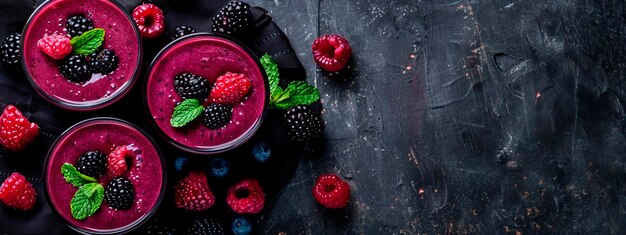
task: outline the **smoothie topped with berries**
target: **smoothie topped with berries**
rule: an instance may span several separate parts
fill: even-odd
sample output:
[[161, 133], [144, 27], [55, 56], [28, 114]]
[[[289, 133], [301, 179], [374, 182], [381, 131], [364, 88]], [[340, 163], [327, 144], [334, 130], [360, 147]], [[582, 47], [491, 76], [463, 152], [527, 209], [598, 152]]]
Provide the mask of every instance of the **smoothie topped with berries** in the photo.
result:
[[122, 97], [130, 88], [138, 76], [141, 58], [141, 41], [136, 27], [130, 16], [113, 1], [105, 0], [58, 0], [45, 2], [33, 13], [24, 30], [22, 40], [22, 64], [31, 84], [42, 96], [53, 103], [65, 108], [77, 110], [90, 110], [100, 108], [110, 104]]

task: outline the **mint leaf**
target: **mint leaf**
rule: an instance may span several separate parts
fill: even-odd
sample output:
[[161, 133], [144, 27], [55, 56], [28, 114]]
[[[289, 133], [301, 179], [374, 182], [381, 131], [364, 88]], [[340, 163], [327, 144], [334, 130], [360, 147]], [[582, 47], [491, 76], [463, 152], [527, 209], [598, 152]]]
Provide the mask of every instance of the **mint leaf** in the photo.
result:
[[71, 45], [75, 54], [86, 55], [94, 52], [103, 44], [105, 33], [104, 29], [100, 28], [94, 28], [94, 29], [84, 32], [82, 35], [72, 38], [70, 42]]
[[186, 125], [193, 120], [199, 116], [203, 112], [204, 108], [199, 100], [195, 99], [187, 99], [182, 102], [174, 108], [174, 111], [171, 118], [170, 123], [173, 127], [181, 127]]
[[66, 181], [76, 187], [80, 187], [88, 183], [95, 182], [97, 182], [96, 179], [78, 172], [76, 168], [72, 165], [68, 163], [64, 163], [61, 168], [61, 172]]
[[320, 99], [320, 94], [318, 89], [310, 85], [303, 81], [292, 81], [284, 91], [275, 101], [272, 105], [273, 107], [283, 109], [288, 109], [300, 105], [308, 105], [313, 103]]
[[101, 206], [104, 196], [104, 188], [101, 184], [97, 183], [89, 183], [80, 187], [76, 192], [70, 203], [70, 207], [71, 211], [73, 217], [78, 220], [82, 220], [94, 214]]
[[[260, 61], [265, 70], [268, 77], [270, 88], [270, 97], [273, 97], [279, 94], [277, 89], [281, 87], [278, 86], [279, 82], [279, 75], [278, 66], [268, 54], [264, 54], [260, 59]], [[282, 93], [282, 89], [281, 88], [280, 93]]]

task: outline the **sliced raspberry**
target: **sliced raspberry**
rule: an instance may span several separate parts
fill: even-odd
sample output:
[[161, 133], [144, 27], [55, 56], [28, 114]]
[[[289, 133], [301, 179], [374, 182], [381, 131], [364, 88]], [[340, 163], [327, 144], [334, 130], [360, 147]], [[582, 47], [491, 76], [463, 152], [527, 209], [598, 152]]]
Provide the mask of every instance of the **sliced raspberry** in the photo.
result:
[[51, 34], [47, 34], [41, 39], [37, 42], [37, 46], [39, 49], [50, 57], [56, 60], [60, 60], [71, 53], [72, 49], [70, 42], [70, 37], [65, 34], [55, 32], [55, 33]]
[[351, 56], [352, 50], [348, 40], [338, 35], [326, 35], [316, 38], [312, 46], [312, 51], [315, 61], [321, 69], [327, 72], [337, 72], [343, 69], [347, 64]]
[[176, 187], [175, 196], [175, 203], [176, 207], [183, 209], [195, 211], [201, 211], [209, 209], [215, 202], [215, 198], [209, 187], [205, 173], [201, 171], [195, 171], [189, 173], [185, 178], [180, 181]]
[[245, 98], [249, 91], [251, 87], [251, 82], [249, 78], [242, 74], [227, 72], [227, 73], [217, 78], [217, 79], [210, 93], [209, 100], [215, 103], [222, 104], [232, 105], [236, 104], [240, 102]]
[[336, 175], [332, 174], [323, 174], [318, 177], [316, 184], [313, 189], [313, 195], [316, 201], [326, 208], [336, 209], [345, 207], [347, 205], [350, 195], [350, 189], [349, 185]]
[[5, 109], [0, 117], [0, 143], [6, 150], [15, 151], [19, 151], [25, 147], [35, 139], [39, 132], [39, 128], [37, 124], [29, 122], [16, 107], [12, 105], [8, 105]]
[[14, 172], [4, 181], [0, 187], [0, 201], [6, 205], [10, 207], [15, 208], [21, 210], [28, 210], [32, 209], [36, 201], [36, 196], [37, 194], [31, 183], [27, 181], [24, 176], [16, 172]]
[[161, 9], [153, 4], [148, 3], [137, 6], [132, 13], [133, 20], [134, 19], [140, 33], [141, 37], [146, 38], [155, 38], [161, 35], [165, 28], [165, 18]]
[[128, 169], [127, 157], [130, 158], [135, 156], [132, 150], [129, 146], [119, 146], [112, 152], [107, 156], [107, 168], [106, 173], [108, 177], [114, 178], [118, 177], [125, 173]]
[[226, 199], [227, 203], [233, 211], [239, 214], [254, 214], [259, 212], [263, 209], [265, 201], [265, 195], [260, 185], [256, 179], [245, 179], [230, 187], [228, 191], [228, 194]]

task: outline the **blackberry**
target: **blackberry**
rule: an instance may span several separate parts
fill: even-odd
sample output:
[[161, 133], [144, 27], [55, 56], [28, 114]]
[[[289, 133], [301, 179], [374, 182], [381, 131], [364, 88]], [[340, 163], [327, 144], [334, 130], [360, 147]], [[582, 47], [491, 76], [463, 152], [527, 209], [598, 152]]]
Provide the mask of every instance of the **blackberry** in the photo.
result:
[[59, 68], [62, 76], [69, 80], [73, 82], [79, 83], [87, 81], [91, 78], [91, 70], [87, 61], [85, 57], [80, 55], [73, 54], [66, 58], [61, 64]]
[[108, 74], [116, 70], [118, 66], [118, 58], [114, 52], [110, 50], [106, 49], [102, 49], [101, 51], [92, 53], [90, 56], [90, 60], [89, 64], [91, 69], [93, 73]]
[[90, 30], [94, 28], [93, 22], [88, 18], [82, 15], [76, 15], [69, 17], [66, 22], [66, 29], [68, 34], [72, 37], [80, 36], [81, 35], [85, 32]]
[[324, 129], [324, 122], [320, 115], [313, 112], [309, 107], [301, 105], [292, 108], [287, 111], [285, 115], [288, 131], [288, 135], [291, 140], [300, 141], [305, 141], [321, 137], [323, 133]]
[[226, 125], [230, 122], [232, 115], [232, 107], [228, 105], [213, 103], [206, 107], [202, 115], [202, 119], [205, 125], [210, 129], [218, 129]]
[[8, 65], [13, 66], [18, 66], [20, 61], [20, 54], [21, 44], [20, 40], [22, 35], [18, 33], [13, 33], [5, 38], [2, 43], [0, 47], [0, 61]]
[[213, 32], [217, 32], [235, 36], [241, 33], [248, 27], [250, 19], [250, 6], [246, 3], [238, 1], [232, 1], [225, 6], [221, 8], [217, 15], [212, 18], [212, 28]]
[[174, 86], [177, 92], [182, 99], [190, 99], [195, 98], [201, 101], [207, 97], [209, 92], [209, 85], [208, 80], [204, 78], [191, 73], [182, 73], [184, 74], [177, 75], [174, 79]]
[[176, 234], [176, 232], [174, 228], [169, 226], [163, 221], [159, 219], [155, 219], [157, 220], [152, 221], [147, 227], [144, 233], [144, 234], [151, 235], [171, 235]]
[[225, 234], [224, 230], [221, 224], [217, 219], [213, 218], [209, 219], [204, 218], [202, 219], [198, 219], [194, 221], [192, 225], [189, 229], [187, 233], [189, 235], [221, 235]]
[[198, 31], [192, 27], [184, 25], [181, 26], [177, 27], [175, 30], [175, 34], [174, 39], [176, 39], [184, 36], [190, 34], [195, 33]]
[[134, 188], [131, 181], [125, 177], [118, 177], [109, 182], [106, 187], [105, 194], [105, 200], [108, 205], [112, 208], [117, 210], [122, 209], [127, 209], [133, 206], [134, 200]]
[[88, 176], [97, 177], [102, 176], [106, 172], [107, 160], [107, 156], [99, 151], [88, 151], [82, 155], [78, 160], [76, 169], [81, 173]]

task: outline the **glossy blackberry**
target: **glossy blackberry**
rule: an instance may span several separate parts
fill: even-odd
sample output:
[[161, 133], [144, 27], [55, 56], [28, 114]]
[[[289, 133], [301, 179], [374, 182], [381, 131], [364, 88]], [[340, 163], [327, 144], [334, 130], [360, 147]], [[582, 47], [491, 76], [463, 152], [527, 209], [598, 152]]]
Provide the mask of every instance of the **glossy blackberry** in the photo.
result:
[[127, 209], [133, 206], [135, 194], [133, 184], [128, 178], [124, 177], [118, 177], [109, 182], [106, 188], [105, 193], [105, 200], [108, 206], [112, 208], [117, 210], [122, 209]]
[[191, 99], [193, 98], [198, 99], [201, 101], [205, 99], [208, 95], [210, 89], [208, 80], [204, 78], [191, 73], [182, 73], [184, 74], [177, 75], [174, 79], [174, 86], [177, 92], [182, 99]]
[[241, 33], [248, 27], [250, 19], [250, 6], [246, 3], [238, 1], [232, 1], [222, 8], [220, 10], [217, 15], [212, 18], [212, 28], [213, 32], [217, 32], [232, 35], [236, 35]]
[[85, 175], [96, 177], [102, 176], [106, 171], [107, 160], [107, 156], [101, 152], [95, 151], [90, 151], [83, 154], [78, 160], [76, 167], [79, 172]]
[[81, 35], [85, 32], [90, 30], [94, 28], [93, 22], [88, 18], [84, 16], [80, 15], [75, 15], [70, 17], [69, 17], [66, 22], [66, 29], [68, 34], [72, 37], [80, 36]]
[[8, 36], [4, 39], [0, 48], [0, 61], [8, 65], [16, 67], [20, 64], [20, 54], [21, 44], [20, 40], [22, 35], [18, 33], [15, 33]]
[[189, 235], [221, 235], [225, 234], [224, 230], [221, 224], [218, 220], [213, 218], [209, 219], [204, 218], [202, 219], [198, 219], [194, 221], [192, 225], [189, 229], [187, 233]]
[[79, 83], [84, 82], [89, 80], [91, 76], [91, 70], [89, 64], [84, 56], [74, 54], [64, 59], [59, 68], [62, 76], [69, 80], [73, 82]]
[[210, 129], [218, 129], [226, 125], [230, 122], [232, 115], [232, 107], [228, 105], [213, 103], [206, 107], [202, 115], [202, 119], [204, 124]]
[[91, 69], [93, 73], [108, 74], [116, 70], [118, 66], [118, 58], [114, 52], [110, 50], [106, 49], [102, 49], [101, 51], [92, 53], [90, 56], [90, 60], [89, 64]]
[[192, 27], [184, 25], [183, 25], [176, 28], [175, 31], [174, 39], [176, 39], [184, 36], [190, 34], [195, 33], [198, 31]]
[[324, 129], [324, 122], [320, 115], [313, 112], [309, 107], [301, 105], [289, 109], [285, 115], [288, 131], [288, 135], [291, 140], [300, 141], [305, 141], [321, 137], [323, 133]]

